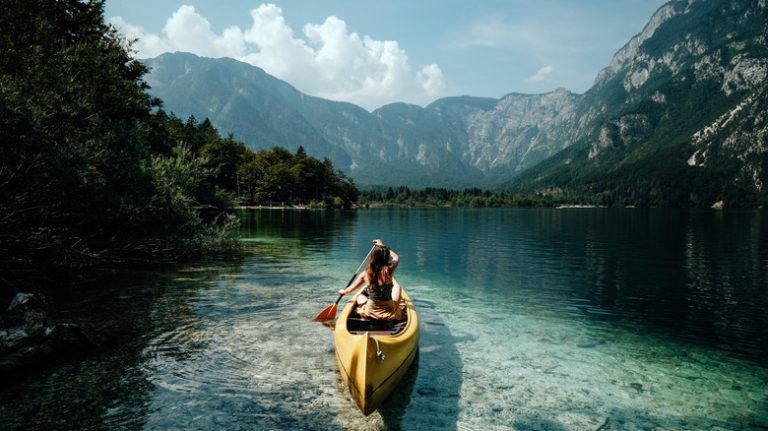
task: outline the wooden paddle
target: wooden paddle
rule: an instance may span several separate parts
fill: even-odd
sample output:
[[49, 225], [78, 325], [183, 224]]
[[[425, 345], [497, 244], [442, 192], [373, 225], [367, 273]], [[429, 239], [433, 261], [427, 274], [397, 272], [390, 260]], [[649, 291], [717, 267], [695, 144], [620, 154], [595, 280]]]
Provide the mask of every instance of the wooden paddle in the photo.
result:
[[[336, 315], [338, 304], [343, 296], [344, 295], [339, 295], [335, 303], [329, 306], [319, 313], [315, 319], [317, 321], [322, 321], [331, 320], [335, 319], [335, 315]], [[376, 245], [373, 246], [363, 261], [357, 269], [350, 280], [345, 287], [346, 288], [350, 286], [358, 275], [361, 270], [365, 264], [368, 260]]]

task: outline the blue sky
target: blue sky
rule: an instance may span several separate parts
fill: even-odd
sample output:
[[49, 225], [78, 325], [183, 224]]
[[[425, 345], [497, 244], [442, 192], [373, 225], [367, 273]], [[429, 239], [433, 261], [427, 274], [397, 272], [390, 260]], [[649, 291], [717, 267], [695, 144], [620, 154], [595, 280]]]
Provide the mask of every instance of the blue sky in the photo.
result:
[[431, 0], [352, 1], [348, 0], [310, 1], [289, 0], [266, 3], [236, 0], [107, 0], [105, 16], [127, 36], [140, 38], [135, 47], [139, 57], [153, 57], [165, 51], [190, 51], [207, 57], [233, 57], [260, 67], [309, 94], [356, 103], [370, 110], [397, 101], [426, 105], [437, 98], [464, 94], [497, 98], [512, 92], [541, 93], [562, 87], [580, 94], [589, 88], [600, 69], [608, 65], [614, 53], [643, 28], [653, 13], [663, 4], [663, 0], [510, 0], [503, 1]]

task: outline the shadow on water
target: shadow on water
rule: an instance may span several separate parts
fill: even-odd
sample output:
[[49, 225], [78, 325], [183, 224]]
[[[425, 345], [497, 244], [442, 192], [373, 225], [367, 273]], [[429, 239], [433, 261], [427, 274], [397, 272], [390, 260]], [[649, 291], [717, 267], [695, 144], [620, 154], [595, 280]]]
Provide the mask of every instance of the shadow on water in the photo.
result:
[[388, 399], [386, 404], [378, 409], [383, 421], [384, 429], [393, 431], [402, 429], [401, 424], [407, 408], [410, 402], [418, 376], [420, 354], [419, 356], [418, 352], [410, 368], [403, 378], [398, 386]]
[[463, 363], [457, 347], [458, 341], [453, 335], [433, 303], [416, 299], [415, 304], [419, 311], [420, 321], [420, 344], [418, 372], [408, 407], [403, 416], [399, 427], [393, 427], [389, 429], [426, 430], [456, 430], [459, 414], [459, 404], [463, 379]]
[[521, 417], [514, 421], [514, 430], [519, 431], [569, 431], [569, 429], [555, 421], [537, 416], [532, 416], [530, 417]]

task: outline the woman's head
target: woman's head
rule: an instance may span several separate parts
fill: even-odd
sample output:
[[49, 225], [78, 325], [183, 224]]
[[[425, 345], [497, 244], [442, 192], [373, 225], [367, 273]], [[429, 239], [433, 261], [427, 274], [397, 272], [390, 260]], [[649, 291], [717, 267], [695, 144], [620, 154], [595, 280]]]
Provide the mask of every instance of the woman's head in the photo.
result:
[[390, 251], [388, 247], [381, 245], [376, 245], [371, 255], [370, 261], [370, 265], [373, 265], [375, 263], [379, 265], [388, 265], [390, 257]]
[[387, 276], [382, 273], [382, 269], [388, 273], [388, 268], [390, 257], [390, 251], [388, 247], [380, 245], [376, 245], [371, 253], [368, 270], [372, 286], [378, 286], [378, 285], [383, 274], [385, 281]]

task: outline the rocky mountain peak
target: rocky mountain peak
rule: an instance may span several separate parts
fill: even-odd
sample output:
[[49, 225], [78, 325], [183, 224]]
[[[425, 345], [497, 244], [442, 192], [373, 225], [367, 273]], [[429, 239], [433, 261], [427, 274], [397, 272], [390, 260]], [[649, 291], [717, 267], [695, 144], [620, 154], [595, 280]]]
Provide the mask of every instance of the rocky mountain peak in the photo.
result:
[[[614, 76], [621, 70], [638, 57], [642, 44], [653, 36], [659, 27], [673, 17], [681, 13], [678, 9], [678, 4], [683, 2], [678, 1], [665, 4], [657, 10], [640, 33], [635, 36], [620, 49], [614, 56], [609, 66], [600, 71], [595, 80], [596, 86]], [[689, 7], [695, 0], [686, 0]], [[689, 9], [685, 8], [683, 13]]]

